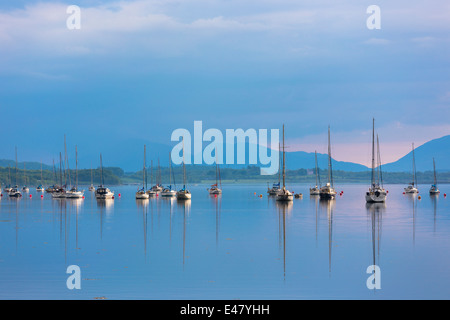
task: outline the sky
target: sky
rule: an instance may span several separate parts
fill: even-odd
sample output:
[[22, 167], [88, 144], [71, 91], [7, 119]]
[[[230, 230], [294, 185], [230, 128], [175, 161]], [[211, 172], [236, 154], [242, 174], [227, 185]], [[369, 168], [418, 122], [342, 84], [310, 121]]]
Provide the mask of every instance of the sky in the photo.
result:
[[[194, 120], [202, 120], [205, 128], [230, 129], [268, 129], [286, 127], [286, 142], [292, 151], [327, 152], [327, 126], [331, 126], [334, 158], [369, 165], [372, 117], [375, 117], [384, 162], [395, 161], [410, 151], [412, 141], [417, 146], [450, 133], [450, 3], [445, 0], [418, 1], [302, 0], [217, 0], [39, 1], [19, 0], [0, 3], [0, 133], [2, 137], [0, 158], [14, 159], [14, 146], [18, 146], [21, 160], [51, 162], [63, 148], [63, 134], [67, 135], [72, 150], [75, 143], [80, 149], [116, 151], [129, 141], [143, 141], [171, 145], [170, 137], [173, 130], [180, 128], [192, 129]], [[375, 4], [381, 8], [381, 29], [369, 30], [366, 25], [368, 7]], [[68, 5], [78, 5], [81, 10], [80, 30], [69, 30], [66, 25]]]

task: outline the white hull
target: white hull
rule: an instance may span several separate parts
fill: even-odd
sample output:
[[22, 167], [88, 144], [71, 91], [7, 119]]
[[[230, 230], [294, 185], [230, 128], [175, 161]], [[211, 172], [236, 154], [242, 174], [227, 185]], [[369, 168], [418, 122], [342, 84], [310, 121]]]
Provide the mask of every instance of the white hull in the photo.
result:
[[22, 192], [24, 192], [28, 193], [29, 192], [29, 188], [27, 187], [23, 187], [22, 190]]
[[313, 196], [320, 195], [320, 190], [317, 186], [313, 188], [310, 188], [310, 195], [315, 195]]
[[369, 190], [366, 194], [366, 202], [371, 203], [382, 203], [386, 201], [387, 194], [385, 190], [383, 189], [377, 189], [373, 190]]
[[149, 194], [140, 192], [136, 192], [136, 199], [149, 199], [150, 195], [149, 197]]
[[147, 190], [147, 192], [146, 192], [149, 196], [150, 197], [156, 196], [157, 194], [157, 192], [152, 190]]
[[54, 192], [50, 195], [52, 195], [52, 198], [59, 198], [57, 199], [65, 198], [65, 196], [66, 192]]
[[36, 191], [39, 192], [44, 192], [44, 189], [42, 188], [36, 188]]
[[72, 199], [78, 199], [83, 198], [84, 194], [84, 191], [67, 191], [65, 194], [65, 198]]
[[177, 192], [175, 190], [172, 190], [168, 191], [162, 191], [160, 194], [161, 197], [173, 197], [177, 196]]
[[404, 188], [405, 193], [414, 194], [419, 193], [418, 189], [413, 186], [409, 186], [406, 188]]
[[432, 187], [429, 191], [430, 194], [433, 195], [440, 194], [440, 190], [436, 188]]
[[191, 193], [183, 192], [178, 192], [176, 195], [177, 199], [180, 200], [186, 200], [191, 199]]
[[214, 195], [221, 194], [222, 192], [222, 190], [217, 188], [218, 189], [211, 189], [207, 190], [209, 191], [209, 194]]
[[268, 195], [272, 196], [276, 196], [281, 190], [281, 189], [270, 188], [272, 189], [268, 189], [267, 194], [268, 192]]
[[294, 197], [294, 195], [289, 191], [285, 189], [281, 189], [276, 196], [276, 200], [279, 201], [292, 201]]

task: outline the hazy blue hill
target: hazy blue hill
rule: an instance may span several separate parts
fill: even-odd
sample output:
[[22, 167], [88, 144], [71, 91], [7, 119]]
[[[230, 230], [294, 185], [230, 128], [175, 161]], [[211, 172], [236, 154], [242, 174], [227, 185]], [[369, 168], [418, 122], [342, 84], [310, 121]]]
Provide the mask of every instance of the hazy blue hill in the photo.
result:
[[[24, 163], [27, 170], [40, 170], [41, 166], [41, 162], [18, 162], [18, 166], [17, 164], [18, 169], [23, 169], [24, 167]], [[0, 159], [0, 167], [8, 168], [8, 164], [13, 170], [15, 167], [15, 161], [13, 160]], [[53, 167], [46, 164], [42, 164], [43, 171], [44, 170], [53, 170]]]
[[[416, 171], [433, 171], [433, 162], [432, 158], [434, 157], [436, 162], [436, 169], [440, 171], [450, 171], [450, 135], [432, 140], [415, 149]], [[383, 171], [390, 172], [412, 172], [412, 151], [395, 162], [387, 164], [383, 166]]]
[[[288, 169], [315, 168], [315, 154], [301, 151], [295, 152], [286, 152], [286, 161]], [[363, 165], [354, 163], [341, 161], [337, 161], [333, 159], [332, 164], [333, 170], [337, 170], [357, 172], [363, 172], [369, 170], [369, 168]], [[328, 154], [321, 154], [317, 153], [318, 161], [318, 166], [323, 170], [328, 168]]]

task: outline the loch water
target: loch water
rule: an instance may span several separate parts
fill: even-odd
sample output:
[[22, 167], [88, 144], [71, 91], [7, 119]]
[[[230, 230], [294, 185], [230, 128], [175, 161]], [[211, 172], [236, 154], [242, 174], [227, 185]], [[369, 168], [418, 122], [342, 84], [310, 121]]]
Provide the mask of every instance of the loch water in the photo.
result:
[[[385, 185], [389, 192], [386, 204], [366, 204], [364, 196], [368, 186], [360, 184], [337, 185], [336, 190], [345, 192], [335, 200], [325, 202], [308, 195], [309, 184], [289, 184], [290, 190], [303, 193], [303, 198], [284, 204], [266, 195], [267, 186], [263, 184], [223, 184], [223, 195], [215, 197], [208, 194], [206, 185], [191, 185], [192, 201], [180, 201], [158, 197], [145, 200], [135, 200], [136, 186], [114, 186], [115, 200], [97, 201], [91, 192], [86, 191], [84, 200], [56, 200], [46, 193], [37, 193], [32, 189], [20, 199], [11, 199], [5, 193], [0, 201], [0, 299], [450, 299], [450, 198], [442, 195], [450, 190], [450, 185], [440, 185], [441, 195], [432, 198], [428, 193], [429, 185], [419, 185], [420, 195], [403, 195], [403, 185]], [[69, 265], [79, 265], [81, 289], [68, 289], [66, 282], [70, 275], [66, 272]], [[379, 266], [380, 289], [367, 288], [367, 279], [373, 275], [366, 270], [373, 265]]]

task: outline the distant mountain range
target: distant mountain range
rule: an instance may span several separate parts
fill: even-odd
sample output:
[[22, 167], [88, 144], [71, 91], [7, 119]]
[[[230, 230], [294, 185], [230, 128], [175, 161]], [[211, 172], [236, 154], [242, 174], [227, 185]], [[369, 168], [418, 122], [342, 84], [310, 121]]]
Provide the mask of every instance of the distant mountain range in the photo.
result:
[[[420, 172], [431, 171], [433, 170], [433, 156], [435, 159], [437, 171], [450, 171], [450, 135], [432, 140], [415, 149], [415, 154], [416, 170]], [[383, 171], [390, 172], [412, 172], [412, 151], [395, 162], [389, 163], [383, 166]]]
[[[121, 168], [126, 172], [135, 172], [141, 170], [143, 158], [143, 145], [147, 144], [147, 167], [153, 161], [154, 169], [157, 165], [158, 157], [162, 167], [167, 167], [169, 162], [169, 154], [173, 146], [141, 140], [125, 140], [121, 141], [108, 142], [114, 144], [114, 148], [110, 145], [103, 145], [104, 149], [109, 151], [103, 153], [103, 165], [106, 167], [117, 167]], [[450, 171], [450, 135], [448, 135], [428, 142], [415, 149], [416, 167], [417, 171], [432, 171], [432, 158], [434, 157], [436, 161], [436, 166], [438, 171]], [[294, 152], [286, 152], [286, 158], [287, 168], [292, 170], [314, 168], [315, 164], [314, 153], [299, 151]], [[79, 168], [84, 168], [86, 169], [99, 167], [99, 160], [97, 155], [101, 152], [95, 147], [87, 144], [82, 148], [78, 148], [79, 162]], [[383, 171], [390, 172], [412, 172], [412, 151], [400, 159], [394, 162], [383, 165]], [[333, 170], [339, 170], [353, 172], [364, 172], [370, 170], [367, 166], [350, 162], [332, 160]], [[322, 170], [326, 170], [328, 158], [327, 154], [318, 154], [318, 165]], [[223, 165], [223, 167], [234, 168], [242, 168], [248, 166], [248, 142], [246, 145], [246, 164]], [[39, 170], [41, 165], [39, 162], [25, 162], [26, 168], [30, 170]], [[0, 160], [0, 167], [8, 167], [9, 164], [12, 169], [16, 166], [13, 160]], [[75, 169], [75, 159], [68, 145], [70, 168]], [[43, 170], [52, 170], [52, 164], [43, 164]], [[19, 161], [18, 168], [23, 169], [24, 163]], [[57, 170], [59, 166], [59, 160], [54, 159]], [[235, 152], [235, 164], [237, 161], [237, 152]]]

